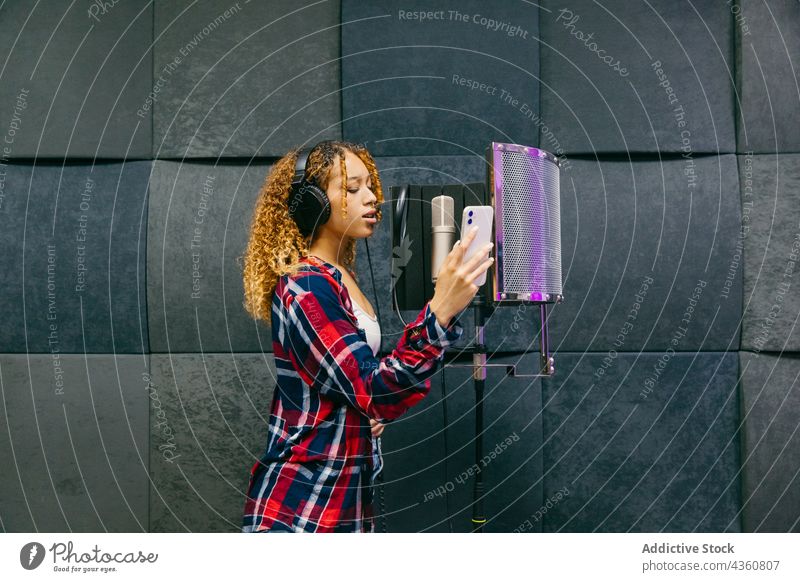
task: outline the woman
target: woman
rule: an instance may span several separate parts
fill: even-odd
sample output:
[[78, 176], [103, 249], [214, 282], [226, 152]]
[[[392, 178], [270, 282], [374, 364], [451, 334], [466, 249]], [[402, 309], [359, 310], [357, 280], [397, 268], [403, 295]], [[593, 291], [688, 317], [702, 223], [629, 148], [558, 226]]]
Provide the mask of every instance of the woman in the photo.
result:
[[374, 532], [371, 485], [382, 464], [378, 438], [385, 424], [395, 419], [427, 395], [431, 381], [446, 348], [464, 332], [455, 319], [479, 289], [472, 281], [492, 265], [483, 252], [463, 262], [464, 250], [475, 234], [466, 234], [463, 245], [456, 244], [441, 269], [433, 298], [405, 329], [393, 352], [381, 359], [376, 357], [380, 344], [380, 330], [373, 309], [358, 286], [354, 270], [356, 239], [370, 237], [381, 217], [382, 190], [374, 159], [364, 147], [347, 142], [329, 141], [318, 143], [308, 154], [304, 180], [321, 188], [330, 202], [330, 217], [301, 217], [289, 199], [299, 151], [291, 151], [274, 165], [259, 193], [244, 264], [245, 307], [251, 316], [271, 323], [277, 378], [264, 454], [251, 468], [242, 531]]

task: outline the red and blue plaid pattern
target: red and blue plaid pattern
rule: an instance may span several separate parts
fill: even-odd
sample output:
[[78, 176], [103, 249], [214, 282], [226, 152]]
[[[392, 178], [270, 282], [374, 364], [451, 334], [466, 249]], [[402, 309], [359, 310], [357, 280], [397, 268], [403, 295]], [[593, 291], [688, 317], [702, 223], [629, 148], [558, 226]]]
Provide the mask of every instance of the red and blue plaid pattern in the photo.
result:
[[371, 437], [370, 418], [385, 424], [397, 418], [427, 395], [430, 389], [430, 377], [437, 370], [446, 348], [462, 335], [463, 330], [456, 320], [446, 330], [437, 321], [429, 305], [407, 326], [393, 351], [382, 359], [374, 356], [353, 312], [351, 300], [337, 267], [314, 257], [307, 257], [297, 275], [280, 277], [272, 302], [272, 336], [278, 379], [270, 412], [266, 450], [251, 470], [242, 531], [374, 532], [372, 501], [374, 478], [382, 468], [379, 439]]

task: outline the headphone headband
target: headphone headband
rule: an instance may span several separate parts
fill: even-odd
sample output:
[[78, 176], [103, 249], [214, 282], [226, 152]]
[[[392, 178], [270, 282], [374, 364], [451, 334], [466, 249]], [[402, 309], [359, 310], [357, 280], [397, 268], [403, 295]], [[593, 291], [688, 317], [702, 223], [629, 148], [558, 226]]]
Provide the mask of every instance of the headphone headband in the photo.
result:
[[308, 158], [311, 150], [309, 147], [300, 151], [297, 158], [295, 166], [295, 175], [292, 183], [299, 185], [304, 176]]

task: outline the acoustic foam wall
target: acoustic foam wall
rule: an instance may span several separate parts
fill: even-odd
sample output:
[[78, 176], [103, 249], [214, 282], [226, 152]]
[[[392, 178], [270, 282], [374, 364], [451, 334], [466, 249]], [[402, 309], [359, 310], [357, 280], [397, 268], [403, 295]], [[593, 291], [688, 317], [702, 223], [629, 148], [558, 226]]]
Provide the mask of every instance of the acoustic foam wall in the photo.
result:
[[570, 168], [562, 173], [561, 204], [562, 265], [565, 301], [553, 307], [550, 327], [555, 349], [566, 351], [588, 350], [602, 352], [611, 347], [618, 351], [661, 350], [665, 349], [714, 351], [738, 349], [741, 312], [741, 266], [730, 267], [739, 255], [740, 209], [735, 155], [702, 157], [690, 160], [635, 161], [607, 161], [569, 160]]
[[[485, 491], [486, 532], [511, 531], [539, 509], [542, 503], [541, 390], [539, 382], [520, 378], [504, 378], [504, 368], [490, 368], [487, 375], [482, 458], [476, 461], [474, 450], [475, 429], [473, 420], [475, 400], [470, 367], [452, 367], [445, 368], [446, 396], [441, 391], [441, 370], [430, 379], [430, 392], [423, 402], [386, 427], [382, 437], [385, 501], [383, 508], [376, 496], [376, 514], [385, 511], [385, 525], [388, 532], [449, 532], [451, 523], [454, 532], [471, 531], [473, 483], [478, 472], [483, 476]], [[499, 358], [498, 362], [519, 364], [522, 369], [533, 368], [534, 355]], [[383, 531], [384, 518], [378, 518], [378, 530]], [[445, 407], [448, 421], [445, 426]]]
[[[237, 164], [219, 165], [157, 161], [153, 171], [149, 217], [148, 304], [151, 351], [156, 352], [272, 351], [271, 328], [264, 323], [254, 323], [242, 306], [242, 275], [236, 258], [244, 253], [254, 203], [269, 168], [262, 165], [247, 166]], [[378, 297], [382, 321], [383, 351], [391, 351], [403, 327], [393, 310], [391, 293], [391, 256], [390, 188], [399, 180], [436, 183], [481, 181], [485, 171], [484, 159], [476, 156], [385, 157], [377, 160], [385, 191], [384, 218], [369, 241], [376, 285], [380, 292], [376, 295], [373, 289], [364, 241], [358, 242], [357, 259], [360, 287], [373, 305]], [[502, 309], [489, 320], [490, 348], [509, 352], [530, 347], [533, 335], [520, 336], [510, 332], [513, 322], [533, 328], [535, 324], [533, 310]], [[466, 330], [471, 329], [472, 313], [468, 309], [460, 319]], [[403, 311], [403, 318], [409, 322], [418, 312]], [[472, 332], [468, 331], [460, 346], [468, 343]], [[411, 252], [422, 252], [413, 246]]]
[[737, 135], [738, 152], [772, 153], [779, 152], [800, 152], [800, 136], [797, 129], [800, 124], [800, 4], [795, 0], [739, 0], [736, 4], [737, 84], [740, 102]]
[[557, 377], [543, 381], [544, 457], [544, 497], [549, 498], [566, 487], [569, 494], [544, 515], [544, 531], [589, 532], [715, 532], [740, 531], [739, 510], [740, 505], [737, 358], [735, 353], [631, 353], [619, 354], [606, 366], [606, 354], [559, 353], [555, 356], [561, 370]]
[[[448, 501], [444, 494], [450, 488], [447, 484], [449, 477], [446, 471], [443, 416], [440, 369], [430, 380], [431, 391], [421, 403], [387, 426], [381, 438], [384, 463], [383, 475], [384, 504], [380, 505], [380, 496], [376, 497], [375, 512], [380, 515], [376, 523], [378, 531], [399, 532], [415, 532], [422, 531], [447, 532]], [[448, 405], [452, 410], [454, 399], [448, 398]], [[451, 455], [454, 446], [451, 441]]]
[[[385, 187], [401, 183], [442, 184], [484, 180], [483, 149], [489, 140], [516, 141], [567, 154], [570, 167], [561, 174], [566, 301], [550, 319], [557, 377], [529, 385], [491, 370], [485, 445], [493, 445], [532, 421], [524, 436], [488, 466], [488, 531], [548, 531], [739, 531], [797, 530], [794, 398], [795, 354], [765, 352], [797, 349], [793, 322], [799, 308], [793, 284], [782, 297], [780, 314], [768, 317], [792, 254], [795, 220], [797, 125], [798, 6], [792, 0], [724, 2], [625, 2], [459, 3], [424, 21], [404, 13], [443, 8], [394, 2], [295, 3], [278, 1], [261, 11], [257, 2], [121, 2], [93, 16], [85, 5], [56, 12], [8, 1], [0, 11], [0, 45], [10, 57], [0, 84], [0, 132], [15, 138], [1, 157], [237, 157], [233, 164], [157, 162], [149, 183], [150, 162], [86, 165], [1, 165], [0, 231], [6, 287], [0, 303], [0, 399], [10, 430], [0, 430], [0, 464], [11, 468], [0, 482], [0, 529], [13, 531], [238, 531], [249, 469], [263, 448], [274, 377], [269, 327], [252, 322], [241, 307], [241, 274], [234, 258], [243, 251], [255, 196], [269, 167], [250, 156], [280, 156], [291, 146], [342, 136], [366, 143], [378, 160]], [[453, 482], [449, 506], [456, 532], [468, 523], [472, 483], [455, 480], [470, 465], [473, 393], [467, 367], [447, 369], [449, 459], [445, 465], [438, 375], [428, 399], [384, 433], [389, 531], [449, 531], [445, 498], [424, 499], [432, 488]], [[371, 242], [386, 353], [397, 340], [401, 322], [391, 313], [389, 261], [392, 255], [388, 208]], [[531, 350], [539, 313], [525, 312], [513, 333], [514, 308], [498, 310], [485, 329], [490, 350]], [[698, 277], [708, 277], [686, 336], [646, 402], [636, 398], [667, 345]], [[96, 182], [87, 219], [90, 293], [76, 294], [80, 197], [90, 174]], [[201, 230], [202, 300], [182, 297], [192, 282], [192, 225], [211, 169], [215, 178]], [[61, 369], [56, 371], [50, 342], [47, 245], [55, 245], [54, 281]], [[636, 324], [621, 347], [613, 344], [647, 270], [657, 269]], [[358, 255], [359, 285], [375, 306], [363, 240]], [[595, 48], [619, 60], [630, 72], [624, 78], [600, 59]], [[733, 151], [735, 121], [738, 152], [738, 184], [732, 156], [699, 156]], [[533, 372], [537, 354], [526, 354], [519, 371]], [[565, 486], [570, 494], [533, 518]], [[625, 152], [649, 154], [654, 161], [626, 160]], [[469, 343], [472, 317], [467, 311], [461, 319]], [[576, 154], [597, 152], [603, 161], [577, 159]], [[518, 103], [497, 98], [504, 88]], [[604, 363], [612, 345], [620, 352]], [[772, 320], [764, 342], [758, 334]]]
[[266, 6], [261, 2], [181, 2], [156, 2], [155, 22], [154, 83], [161, 82], [154, 106], [154, 157], [280, 156], [296, 145], [341, 137], [340, 52], [339, 1], [313, 2], [309, 1], [273, 0]]
[[744, 240], [744, 310], [741, 349], [755, 351], [800, 351], [800, 330], [796, 324], [800, 310], [800, 285], [796, 280], [796, 267], [800, 253], [800, 154], [764, 155], [739, 155], [739, 170], [742, 187], [742, 218], [746, 236]]
[[7, 532], [149, 532], [147, 490], [149, 457], [148, 434], [148, 355], [62, 355], [56, 360], [49, 354], [14, 355], [2, 354], [0, 358], [0, 417], [9, 423], [0, 432], [0, 464], [3, 468], [0, 491], [0, 530]]
[[702, 152], [725, 153], [735, 151], [733, 18], [728, 3], [661, 0], [642, 2], [577, 0], [572, 2], [545, 0], [541, 5], [541, 95], [542, 125], [541, 146], [550, 151], [560, 148], [569, 153], [654, 152]]
[[147, 218], [147, 191], [151, 162], [142, 162], [53, 165], [8, 165], [4, 171], [4, 199], [0, 216], [0, 243], [5, 251], [0, 256], [0, 267], [5, 279], [0, 296], [0, 352], [45, 353], [148, 353], [148, 336], [145, 273]]
[[270, 168], [263, 165], [227, 164], [223, 165], [193, 162], [173, 162], [160, 160], [155, 162], [151, 185], [151, 202], [148, 220], [148, 310], [152, 352], [259, 352], [272, 350], [271, 328], [262, 322], [256, 323], [243, 308], [242, 262], [237, 258], [244, 255], [255, 202]]
[[0, 54], [5, 55], [0, 77], [0, 131], [12, 140], [7, 157], [22, 158], [149, 158], [151, 154], [151, 120], [148, 112], [139, 113], [152, 89], [153, 7], [148, 0], [115, 3], [111, 10], [100, 10], [98, 5], [86, 2], [60, 3], [4, 2], [0, 11]]
[[796, 353], [779, 355], [763, 353], [740, 352], [741, 404], [741, 420], [743, 427], [741, 443], [742, 499], [741, 512], [744, 532], [800, 532], [800, 490], [798, 476], [800, 472], [800, 422], [797, 411], [800, 406], [800, 388], [797, 381], [800, 374], [800, 359]]
[[472, 0], [435, 6], [420, 0], [386, 0], [371, 3], [343, 0], [342, 5], [342, 97], [344, 138], [366, 142], [374, 155], [481, 154], [491, 140], [538, 145], [539, 77], [538, 11], [536, 5], [511, 2], [489, 3]]
[[[272, 358], [255, 354], [174, 354], [151, 356], [152, 392], [158, 394], [158, 407], [151, 407], [150, 444], [152, 485], [150, 495], [152, 531], [239, 531], [250, 468], [263, 452], [275, 374]], [[473, 472], [462, 475], [474, 465], [474, 396], [469, 368], [447, 368], [448, 453], [445, 457], [444, 418], [439, 373], [431, 379], [431, 394], [419, 405], [385, 429], [383, 437], [386, 524], [388, 531], [448, 531], [447, 504], [439, 485], [448, 490], [454, 531], [468, 531]], [[483, 473], [487, 493], [488, 531], [510, 531], [541, 506], [541, 392], [538, 383], [525, 379], [503, 378], [503, 370], [491, 369], [487, 380], [484, 449], [490, 460], [477, 464]], [[533, 356], [503, 358], [502, 362], [519, 364], [522, 370], [533, 367]]]

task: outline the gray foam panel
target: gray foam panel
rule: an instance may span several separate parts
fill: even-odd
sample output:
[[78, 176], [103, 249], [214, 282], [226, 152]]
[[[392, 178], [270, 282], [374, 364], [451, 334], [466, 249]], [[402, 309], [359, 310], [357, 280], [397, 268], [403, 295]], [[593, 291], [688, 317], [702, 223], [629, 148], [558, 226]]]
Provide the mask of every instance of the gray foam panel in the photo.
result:
[[366, 142], [375, 155], [481, 154], [491, 140], [537, 146], [538, 142], [539, 100], [539, 77], [538, 8], [532, 4], [487, 3], [473, 0], [439, 6], [418, 0], [406, 1], [389, 0], [373, 3], [344, 0], [342, 4], [342, 97], [344, 134], [347, 139]]
[[[553, 348], [561, 350], [620, 351], [657, 350], [730, 350], [738, 348], [741, 313], [741, 237], [740, 208], [735, 155], [697, 158], [690, 167], [687, 160], [595, 162], [571, 159], [561, 178], [561, 247], [565, 302], [551, 308], [550, 331]], [[526, 340], [530, 343], [533, 332], [522, 328]], [[685, 173], [692, 170], [694, 179]]]
[[[463, 360], [469, 367], [455, 367], [451, 361], [445, 370], [447, 418], [445, 425], [440, 372], [431, 379], [431, 392], [424, 402], [385, 429], [383, 438], [386, 467], [386, 495], [388, 531], [417, 531], [448, 532], [466, 532], [471, 530], [473, 487], [476, 475], [480, 472], [484, 481], [486, 532], [540, 531], [541, 521], [532, 518], [542, 506], [542, 443], [541, 386], [538, 380], [504, 377], [505, 367], [487, 369], [484, 406], [483, 453], [479, 461], [475, 456], [475, 396], [470, 360]], [[515, 355], [498, 359], [496, 363], [519, 364], [519, 373], [530, 373], [534, 363], [531, 355]]]
[[0, 54], [5, 55], [0, 85], [0, 131], [4, 136], [5, 158], [62, 158], [66, 157], [149, 158], [151, 154], [151, 113], [142, 109], [153, 87], [152, 74], [153, 4], [145, 0], [135, 0], [130, 2], [85, 2], [50, 5], [21, 2], [4, 3], [0, 20]]
[[743, 0], [736, 3], [737, 82], [740, 104], [737, 143], [739, 152], [773, 153], [778, 152], [800, 152], [800, 138], [796, 129], [800, 124], [800, 39], [800, 4], [793, 0], [777, 0], [768, 3], [756, 0]]
[[800, 468], [800, 421], [796, 412], [800, 406], [800, 387], [797, 381], [800, 374], [800, 360], [796, 354], [777, 355], [762, 353], [740, 352], [742, 435], [742, 516], [743, 530], [747, 532], [800, 532], [800, 491], [798, 487]]
[[542, 39], [541, 148], [558, 153], [559, 148], [568, 153], [609, 152], [735, 152], [733, 21], [727, 2], [688, 3], [665, 0], [637, 3], [614, 0], [605, 2], [546, 0], [542, 4], [540, 23]]
[[740, 531], [739, 439], [738, 358], [736, 353], [678, 353], [673, 355], [662, 353], [619, 354], [607, 364], [607, 354], [557, 353], [556, 360], [557, 377], [543, 381], [545, 499], [565, 487], [570, 493], [545, 514], [544, 531], [595, 532], [717, 532]]
[[198, 3], [182, 0], [178, 2], [157, 3], [155, 10], [154, 84], [161, 84], [154, 106], [154, 157], [280, 156], [293, 146], [341, 137], [340, 59], [340, 9], [338, 1], [321, 2], [281, 0], [268, 3], [218, 1]]
[[387, 425], [381, 437], [384, 462], [383, 479], [384, 505], [380, 505], [380, 494], [375, 496], [376, 530], [394, 533], [426, 531], [447, 532], [447, 502], [442, 494], [429, 494], [446, 481], [443, 430], [442, 401], [440, 388], [441, 370], [430, 378], [431, 391], [425, 399], [400, 418]]
[[754, 351], [800, 351], [800, 330], [797, 325], [800, 302], [796, 272], [800, 253], [800, 154], [784, 154], [780, 155], [739, 155], [739, 167], [742, 196], [742, 212], [744, 239], [744, 310], [741, 345], [743, 349]]
[[147, 313], [145, 279], [147, 188], [151, 162], [129, 162], [124, 164], [113, 163], [54, 165], [11, 165], [7, 167], [0, 205], [0, 243], [5, 250], [0, 257], [0, 267], [5, 279], [0, 302], [0, 346], [4, 352], [50, 353], [147, 353], [148, 347]]
[[121, 355], [27, 355], [2, 354], [0, 358], [1, 415], [3, 428], [0, 432], [0, 462], [4, 468], [0, 477], [0, 520], [4, 532], [148, 532], [148, 427], [147, 356]]
[[185, 352], [272, 351], [271, 327], [250, 318], [243, 306], [242, 268], [237, 258], [244, 255], [254, 208], [260, 188], [270, 168], [261, 165], [221, 165], [156, 161], [150, 186], [151, 202], [148, 224], [148, 306], [149, 325], [151, 332], [151, 351], [156, 352]]

